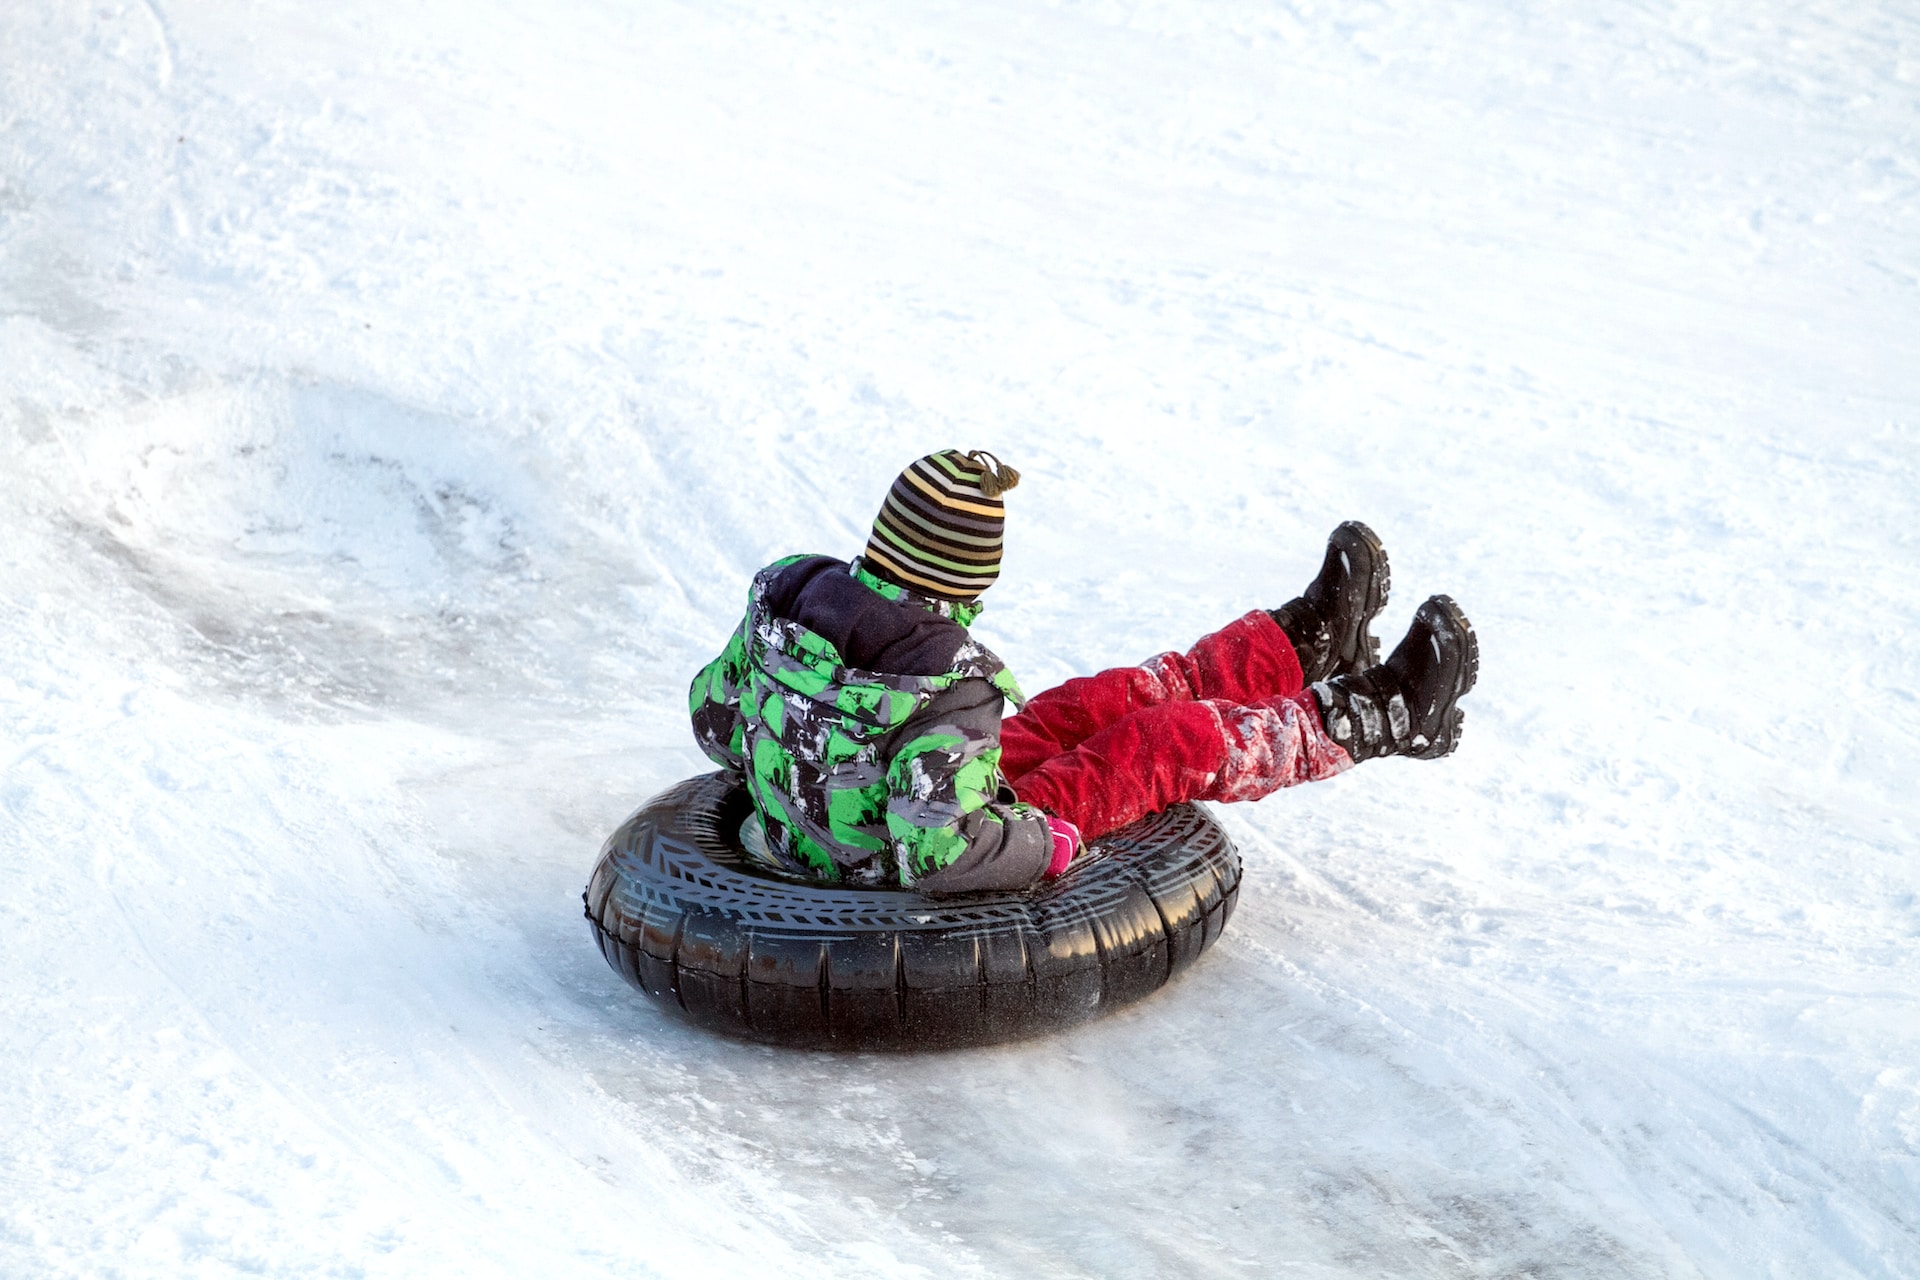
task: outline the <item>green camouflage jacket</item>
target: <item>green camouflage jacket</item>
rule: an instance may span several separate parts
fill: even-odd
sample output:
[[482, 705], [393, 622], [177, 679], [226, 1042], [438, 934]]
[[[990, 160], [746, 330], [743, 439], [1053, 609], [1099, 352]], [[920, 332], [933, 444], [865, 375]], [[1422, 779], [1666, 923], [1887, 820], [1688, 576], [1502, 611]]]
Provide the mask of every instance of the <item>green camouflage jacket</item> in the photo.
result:
[[[924, 597], [831, 557], [793, 556], [755, 575], [744, 619], [721, 654], [692, 681], [690, 711], [697, 740], [711, 760], [742, 775], [764, 827], [766, 851], [781, 867], [817, 878], [856, 884], [909, 886], [929, 894], [1021, 889], [1037, 881], [1052, 852], [1044, 813], [1016, 801], [999, 773], [999, 725], [1003, 704], [1024, 701], [1004, 663], [965, 632], [980, 607]], [[877, 655], [907, 672], [855, 666]]]

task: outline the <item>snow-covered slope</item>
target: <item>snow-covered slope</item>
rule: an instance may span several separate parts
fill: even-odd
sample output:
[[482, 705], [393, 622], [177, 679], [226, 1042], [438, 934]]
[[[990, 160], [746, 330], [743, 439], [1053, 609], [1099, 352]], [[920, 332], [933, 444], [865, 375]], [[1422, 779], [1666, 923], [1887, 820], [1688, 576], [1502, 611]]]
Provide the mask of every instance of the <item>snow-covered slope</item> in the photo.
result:
[[[1910, 1276], [1920, 1272], [1920, 537], [1920, 18], [1891, 5], [1680, 0], [1641, 4], [848, 3], [45, 3], [0, 8], [0, 1275]], [[660, 1018], [592, 950], [577, 896], [602, 834], [643, 797], [702, 765], [684, 723], [684, 684], [732, 627], [749, 573], [776, 553], [853, 550], [895, 469], [945, 444], [992, 448], [1020, 468], [1006, 572], [978, 628], [1032, 687], [1168, 647], [1304, 583], [1334, 522], [1366, 518], [1394, 555], [1389, 643], [1424, 594], [1452, 592], [1479, 626], [1484, 664], [1461, 753], [1438, 765], [1392, 761], [1224, 814], [1249, 864], [1235, 925], [1198, 971], [1146, 1005], [1050, 1041], [924, 1058], [798, 1056], [707, 1039]]]

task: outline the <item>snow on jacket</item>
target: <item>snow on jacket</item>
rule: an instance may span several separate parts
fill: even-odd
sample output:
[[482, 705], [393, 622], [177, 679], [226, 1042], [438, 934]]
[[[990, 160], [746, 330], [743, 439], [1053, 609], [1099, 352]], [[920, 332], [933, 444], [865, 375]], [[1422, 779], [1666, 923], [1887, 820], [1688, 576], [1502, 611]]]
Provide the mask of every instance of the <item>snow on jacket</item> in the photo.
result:
[[755, 575], [744, 619], [723, 652], [693, 680], [689, 701], [695, 736], [711, 760], [741, 775], [764, 826], [768, 851], [782, 866], [817, 878], [863, 885], [902, 885], [932, 894], [1025, 888], [1046, 872], [1053, 843], [1044, 813], [1018, 802], [1000, 774], [999, 725], [1004, 704], [1024, 701], [1010, 671], [966, 631], [980, 607], [922, 596], [830, 556], [796, 556], [777, 562]]

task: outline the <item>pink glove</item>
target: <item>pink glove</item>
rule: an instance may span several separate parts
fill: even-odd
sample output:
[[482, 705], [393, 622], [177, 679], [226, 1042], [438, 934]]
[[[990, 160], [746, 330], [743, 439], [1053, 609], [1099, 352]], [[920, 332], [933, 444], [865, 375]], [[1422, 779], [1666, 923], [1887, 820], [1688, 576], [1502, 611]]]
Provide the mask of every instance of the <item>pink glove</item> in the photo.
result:
[[1045, 874], [1046, 879], [1056, 877], [1065, 871], [1081, 843], [1078, 828], [1073, 824], [1056, 816], [1048, 815], [1047, 822], [1051, 832], [1053, 845], [1051, 860]]

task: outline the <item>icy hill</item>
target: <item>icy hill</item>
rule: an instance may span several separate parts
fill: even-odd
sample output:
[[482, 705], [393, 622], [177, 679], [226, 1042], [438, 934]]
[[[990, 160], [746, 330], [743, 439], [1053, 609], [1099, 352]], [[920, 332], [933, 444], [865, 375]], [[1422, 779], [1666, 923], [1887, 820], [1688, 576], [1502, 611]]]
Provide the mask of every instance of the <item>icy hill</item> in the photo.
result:
[[[0, 6], [0, 1275], [1898, 1277], [1920, 1272], [1920, 358], [1920, 19], [1899, 6], [1846, 4], [984, 3], [71, 3]], [[777, 553], [853, 550], [896, 468], [943, 445], [991, 448], [1020, 468], [1006, 572], [977, 628], [1031, 687], [1168, 647], [1304, 583], [1334, 522], [1365, 518], [1393, 552], [1392, 636], [1429, 591], [1461, 599], [1484, 643], [1463, 750], [1446, 763], [1376, 765], [1223, 814], [1249, 867], [1234, 926], [1196, 972], [1141, 1007], [1054, 1040], [922, 1059], [796, 1056], [715, 1041], [661, 1020], [592, 951], [577, 896], [602, 834], [643, 797], [702, 766], [684, 722], [684, 684], [733, 626], [749, 574]]]

